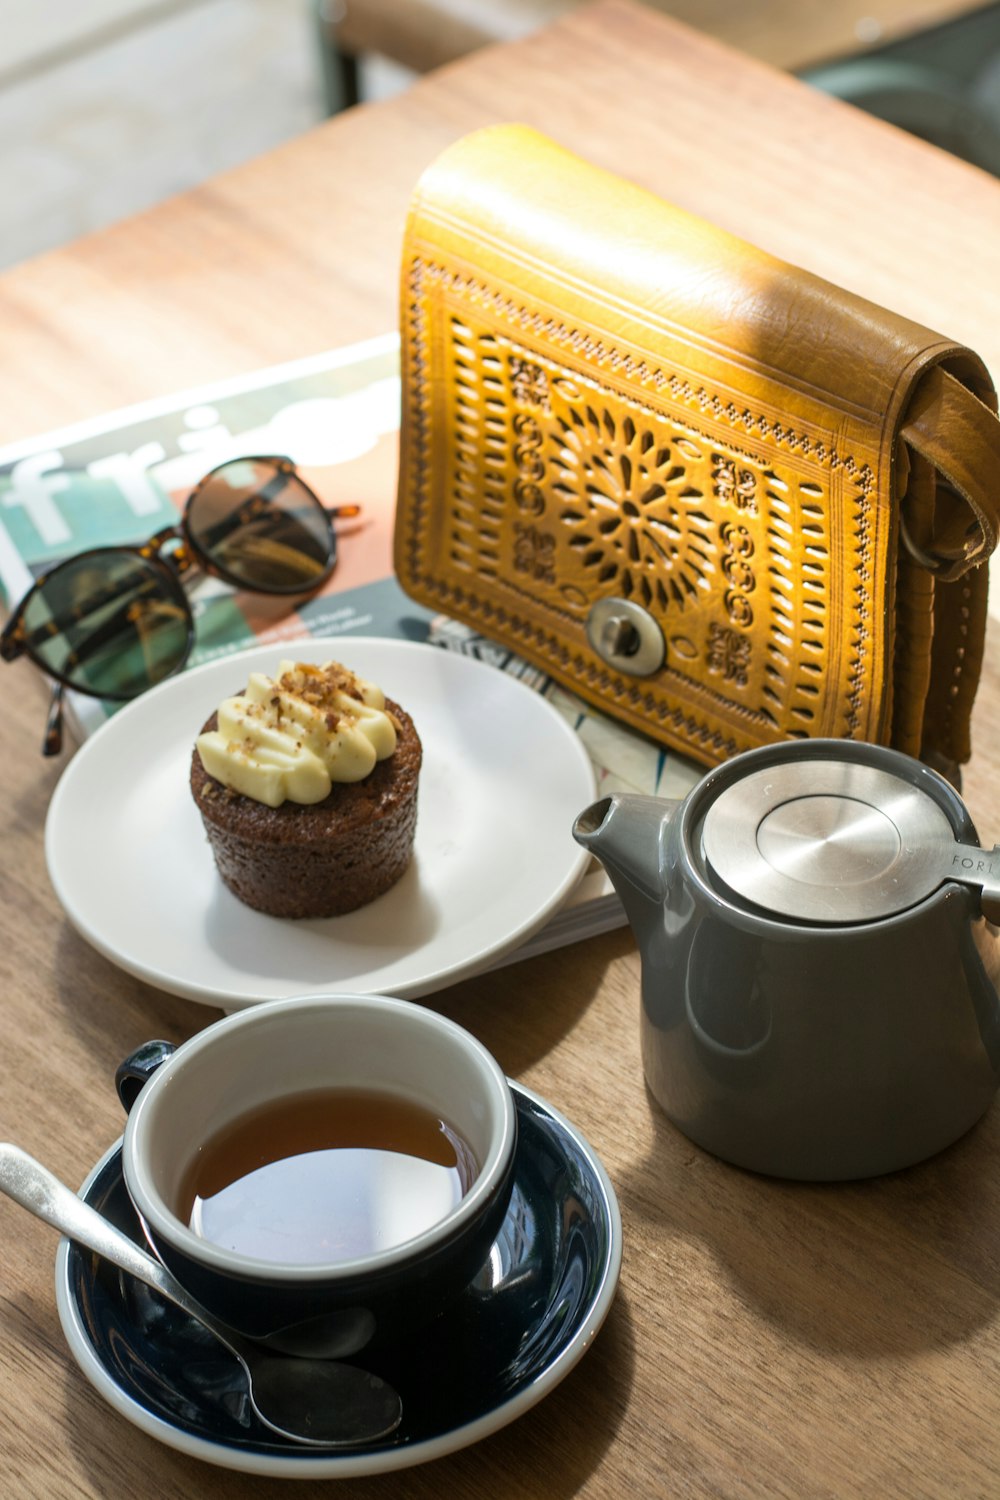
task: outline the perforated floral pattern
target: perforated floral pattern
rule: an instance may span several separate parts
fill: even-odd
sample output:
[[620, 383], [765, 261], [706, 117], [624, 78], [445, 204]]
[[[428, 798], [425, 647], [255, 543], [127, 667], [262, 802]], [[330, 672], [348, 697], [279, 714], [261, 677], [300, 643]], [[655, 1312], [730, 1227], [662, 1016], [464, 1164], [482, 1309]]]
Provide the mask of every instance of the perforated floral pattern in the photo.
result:
[[671, 603], [682, 609], [712, 577], [716, 547], [713, 522], [704, 509], [704, 491], [691, 477], [692, 457], [700, 458], [696, 448], [682, 439], [672, 441], [629, 415], [586, 403], [557, 414], [551, 440], [550, 485], [556, 520], [567, 530], [569, 547], [576, 549], [583, 572], [594, 577], [600, 593], [613, 593], [665, 611]]

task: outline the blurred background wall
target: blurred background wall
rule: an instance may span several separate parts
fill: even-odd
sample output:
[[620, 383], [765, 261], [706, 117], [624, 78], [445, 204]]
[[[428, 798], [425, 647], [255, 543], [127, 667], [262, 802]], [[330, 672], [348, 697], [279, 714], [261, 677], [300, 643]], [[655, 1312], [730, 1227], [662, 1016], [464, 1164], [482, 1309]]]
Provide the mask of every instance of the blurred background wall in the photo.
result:
[[[406, 87], [418, 71], [474, 45], [528, 31], [575, 0], [71, 0], [0, 0], [0, 268], [120, 219], [297, 135], [345, 102], [344, 79], [365, 99]], [[957, 0], [771, 0], [654, 0], [655, 4], [943, 146], [1000, 175], [1000, 4], [976, 5]]]

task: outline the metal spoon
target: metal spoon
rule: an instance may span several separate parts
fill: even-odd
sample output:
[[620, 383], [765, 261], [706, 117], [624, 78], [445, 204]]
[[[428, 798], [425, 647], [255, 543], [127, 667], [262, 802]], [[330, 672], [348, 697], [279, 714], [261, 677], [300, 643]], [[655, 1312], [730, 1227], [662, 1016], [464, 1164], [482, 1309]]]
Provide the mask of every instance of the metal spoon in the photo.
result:
[[189, 1295], [165, 1267], [79, 1197], [36, 1160], [12, 1144], [0, 1143], [0, 1189], [22, 1206], [69, 1237], [153, 1288], [215, 1336], [241, 1365], [246, 1375], [250, 1402], [261, 1422], [284, 1438], [313, 1447], [357, 1446], [384, 1438], [397, 1429], [402, 1413], [400, 1397], [387, 1383], [359, 1368], [336, 1361], [277, 1355], [231, 1331]]

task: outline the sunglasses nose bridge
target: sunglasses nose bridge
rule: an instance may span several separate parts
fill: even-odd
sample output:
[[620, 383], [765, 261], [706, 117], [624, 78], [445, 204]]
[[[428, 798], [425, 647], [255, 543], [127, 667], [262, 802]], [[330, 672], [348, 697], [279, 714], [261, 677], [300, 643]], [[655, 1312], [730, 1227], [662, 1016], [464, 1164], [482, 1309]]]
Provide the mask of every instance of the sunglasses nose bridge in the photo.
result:
[[161, 529], [152, 536], [144, 543], [134, 549], [144, 559], [155, 559], [163, 552], [168, 543], [177, 540], [184, 544], [184, 533], [181, 526], [176, 524]]
[[186, 573], [193, 567], [202, 562], [195, 549], [189, 540], [185, 539], [176, 547], [169, 552], [164, 559], [179, 576]]
[[[162, 529], [136, 550], [145, 559], [158, 562], [169, 567], [176, 575], [182, 575], [201, 561], [198, 550], [193, 544], [183, 525], [173, 525]], [[178, 544], [167, 550], [172, 541]]]

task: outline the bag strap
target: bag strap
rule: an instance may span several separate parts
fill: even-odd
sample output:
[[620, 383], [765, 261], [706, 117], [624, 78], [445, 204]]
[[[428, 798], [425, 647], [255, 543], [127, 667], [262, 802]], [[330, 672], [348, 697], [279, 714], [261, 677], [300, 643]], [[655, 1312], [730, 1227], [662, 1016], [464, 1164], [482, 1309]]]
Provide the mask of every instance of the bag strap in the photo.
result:
[[1000, 419], [960, 381], [938, 365], [926, 371], [911, 398], [900, 437], [935, 467], [939, 474], [938, 497], [932, 538], [918, 542], [907, 531], [904, 514], [902, 538], [914, 557], [943, 581], [954, 580], [985, 560], [995, 550], [1000, 532]]

